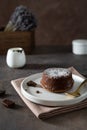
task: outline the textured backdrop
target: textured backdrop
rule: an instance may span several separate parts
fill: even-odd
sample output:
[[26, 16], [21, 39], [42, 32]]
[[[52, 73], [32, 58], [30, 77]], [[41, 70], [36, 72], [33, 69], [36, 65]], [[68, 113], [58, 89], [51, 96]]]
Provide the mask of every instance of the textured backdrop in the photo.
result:
[[0, 3], [0, 26], [5, 25], [6, 25], [8, 21], [11, 14], [17, 5], [24, 5], [30, 8], [30, 9], [35, 15], [38, 21], [38, 26], [36, 30], [36, 44], [39, 45], [48, 45], [67, 44], [71, 44], [72, 40], [78, 38], [87, 38], [87, 0], [1, 0]]

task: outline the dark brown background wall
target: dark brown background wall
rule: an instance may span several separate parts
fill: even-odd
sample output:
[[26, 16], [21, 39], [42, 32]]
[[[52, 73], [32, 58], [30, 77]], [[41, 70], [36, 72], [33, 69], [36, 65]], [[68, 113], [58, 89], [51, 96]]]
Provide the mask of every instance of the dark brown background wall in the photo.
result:
[[87, 0], [1, 0], [0, 3], [0, 26], [5, 25], [6, 25], [9, 19], [9, 18], [16, 6], [20, 5], [24, 5], [30, 8], [31, 10], [35, 15], [38, 21], [38, 26], [36, 30], [36, 44], [39, 45], [48, 45], [67, 44], [71, 44], [72, 40], [78, 38], [87, 38]]

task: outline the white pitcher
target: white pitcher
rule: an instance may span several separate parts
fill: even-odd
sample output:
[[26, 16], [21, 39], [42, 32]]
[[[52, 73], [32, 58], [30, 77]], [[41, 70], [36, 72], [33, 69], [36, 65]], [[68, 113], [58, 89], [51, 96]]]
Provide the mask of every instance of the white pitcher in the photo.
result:
[[10, 48], [7, 52], [6, 61], [8, 66], [12, 68], [16, 68], [23, 67], [26, 63], [26, 58], [25, 53], [23, 49], [24, 48], [17, 47], [15, 48]]

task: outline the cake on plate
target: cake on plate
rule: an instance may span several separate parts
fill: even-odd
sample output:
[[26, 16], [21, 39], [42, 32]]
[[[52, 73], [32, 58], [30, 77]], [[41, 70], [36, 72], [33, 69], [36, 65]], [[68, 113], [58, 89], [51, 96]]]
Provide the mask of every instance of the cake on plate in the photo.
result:
[[65, 68], [49, 68], [45, 70], [44, 69], [41, 80], [40, 82], [43, 88], [47, 89], [47, 90], [55, 93], [59, 93], [60, 91], [60, 93], [65, 92], [71, 89], [73, 85], [74, 81], [72, 77], [72, 73], [69, 69]]

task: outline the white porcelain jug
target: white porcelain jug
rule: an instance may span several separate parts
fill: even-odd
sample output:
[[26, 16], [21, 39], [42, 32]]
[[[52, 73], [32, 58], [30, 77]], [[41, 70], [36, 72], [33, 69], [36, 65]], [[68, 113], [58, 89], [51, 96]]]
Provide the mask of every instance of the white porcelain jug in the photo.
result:
[[25, 53], [23, 49], [24, 48], [17, 47], [15, 48], [10, 48], [7, 52], [6, 61], [8, 66], [12, 68], [16, 68], [23, 67], [26, 63], [26, 58]]

